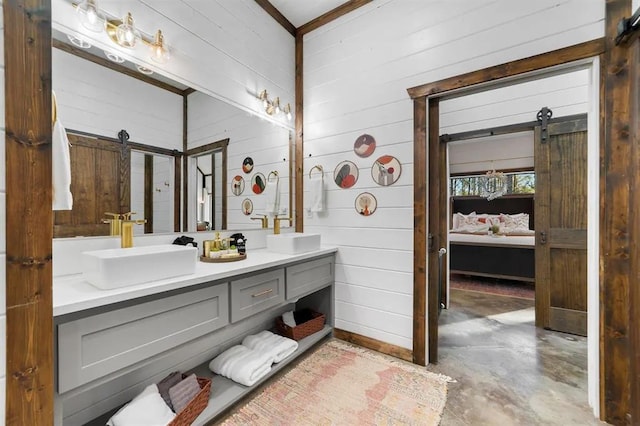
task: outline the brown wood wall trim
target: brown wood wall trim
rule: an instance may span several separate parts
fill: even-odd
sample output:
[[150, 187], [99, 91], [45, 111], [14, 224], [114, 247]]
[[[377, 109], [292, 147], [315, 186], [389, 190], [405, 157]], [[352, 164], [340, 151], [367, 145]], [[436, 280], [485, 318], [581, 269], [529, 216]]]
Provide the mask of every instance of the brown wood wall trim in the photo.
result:
[[304, 153], [303, 124], [303, 99], [303, 34], [297, 34], [295, 41], [295, 232], [303, 232], [304, 228], [303, 215], [303, 193], [304, 189], [303, 182]]
[[[611, 424], [638, 424], [640, 419], [630, 422], [630, 387], [631, 365], [629, 318], [630, 312], [629, 298], [631, 267], [638, 260], [630, 258], [631, 243], [637, 236], [629, 233], [635, 228], [629, 226], [631, 219], [631, 195], [629, 178], [638, 175], [638, 158], [633, 156], [629, 130], [630, 75], [628, 47], [615, 46], [614, 40], [617, 33], [617, 23], [631, 11], [631, 0], [608, 0], [605, 9], [606, 51], [603, 58], [604, 92], [603, 104], [604, 135], [601, 159], [600, 235], [601, 257], [600, 297], [601, 327], [601, 383], [602, 419]], [[633, 285], [638, 285], [635, 279]]]
[[446, 206], [446, 200], [441, 199], [440, 181], [442, 165], [439, 152], [446, 145], [439, 143], [439, 119], [440, 115], [439, 104], [439, 98], [428, 99], [428, 149], [428, 167], [424, 167], [428, 172], [428, 192], [429, 196], [427, 201], [428, 211], [427, 219], [428, 223], [427, 227], [428, 235], [432, 236], [433, 249], [427, 249], [427, 299], [428, 309], [427, 313], [428, 341], [428, 359], [430, 363], [438, 361], [438, 337], [439, 333], [438, 326], [439, 305], [438, 258], [437, 252], [443, 244], [440, 239], [441, 233], [440, 225], [441, 221], [440, 217], [442, 205]]
[[288, 32], [294, 37], [296, 33], [296, 28], [280, 11], [267, 0], [255, 0], [258, 5], [260, 6], [275, 20]]
[[180, 232], [180, 227], [181, 221], [180, 217], [181, 207], [181, 199], [182, 173], [181, 169], [182, 157], [175, 156], [174, 159], [174, 193], [173, 197], [174, 215], [174, 232]]
[[53, 347], [52, 265], [53, 212], [51, 208], [52, 203], [51, 50], [51, 4], [49, 0], [4, 0], [3, 5], [4, 23], [6, 152], [6, 229], [2, 230], [6, 239], [6, 404], [5, 418], [0, 420], [8, 425], [49, 425], [53, 423]]
[[153, 233], [153, 210], [154, 187], [153, 183], [154, 177], [154, 159], [152, 155], [146, 154], [144, 157], [144, 217], [146, 221], [144, 225], [144, 233]]
[[181, 96], [183, 95], [184, 90], [173, 86], [167, 83], [155, 79], [140, 73], [102, 57], [97, 56], [90, 53], [85, 50], [75, 47], [55, 39], [52, 40], [53, 47], [83, 59], [136, 79], [165, 90]]
[[[630, 362], [631, 368], [630, 381], [631, 385], [630, 400], [637, 402], [631, 405], [631, 416], [635, 423], [640, 423], [640, 402], [640, 287], [637, 283], [630, 287], [630, 321], [629, 325], [631, 344], [631, 357]], [[630, 49], [631, 88], [630, 92], [630, 126], [633, 151], [632, 158], [640, 158], [640, 39], [636, 38]], [[632, 238], [631, 257], [633, 261], [631, 276], [640, 277], [640, 246], [637, 238]], [[632, 210], [633, 216], [630, 231], [631, 235], [635, 236], [640, 234], [640, 215], [636, 210]], [[636, 172], [632, 177], [630, 182], [631, 188], [640, 188], [640, 173]], [[631, 206], [638, 206], [640, 202], [638, 191], [634, 191], [632, 195]]]
[[214, 142], [197, 147], [185, 151], [185, 155], [188, 156], [196, 155], [216, 150], [226, 148], [230, 142], [230, 138], [225, 138]]
[[338, 18], [371, 2], [373, 0], [350, 0], [322, 15], [297, 28], [296, 35], [304, 35]]
[[407, 89], [411, 98], [415, 98], [432, 95], [492, 81], [554, 66], [566, 63], [597, 56], [604, 52], [605, 46], [604, 39], [596, 39], [591, 41], [530, 57], [475, 71]]
[[427, 157], [427, 144], [426, 125], [427, 113], [426, 98], [414, 99], [414, 185], [414, 268], [413, 301], [413, 362], [420, 365], [426, 365], [426, 330], [427, 254]]
[[338, 329], [334, 329], [334, 336], [338, 339], [364, 347], [388, 355], [407, 361], [412, 362], [412, 351], [395, 345], [390, 344], [371, 338], [358, 334]]
[[183, 161], [182, 188], [182, 198], [183, 202], [182, 206], [183, 232], [188, 232], [188, 158], [187, 154], [188, 146], [188, 94], [184, 94], [183, 97]]

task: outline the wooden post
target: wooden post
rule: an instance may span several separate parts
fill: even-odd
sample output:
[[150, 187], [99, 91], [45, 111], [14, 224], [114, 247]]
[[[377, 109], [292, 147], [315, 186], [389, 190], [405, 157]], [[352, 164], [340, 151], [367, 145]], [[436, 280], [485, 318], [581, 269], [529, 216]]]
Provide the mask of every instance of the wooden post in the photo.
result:
[[295, 42], [295, 143], [295, 232], [303, 232], [304, 228], [303, 217], [303, 205], [304, 201], [303, 196], [304, 186], [303, 182], [304, 152], [303, 143], [304, 145], [303, 128], [303, 34], [297, 32]]
[[5, 420], [7, 425], [51, 425], [53, 421], [53, 346], [52, 277], [52, 248], [53, 226], [52, 199], [52, 178], [51, 51], [51, 0], [5, 0], [3, 4], [5, 44], [6, 165], [6, 180], [7, 188], [6, 221], [7, 260], [6, 271], [7, 336], [6, 355], [6, 409]]
[[630, 242], [638, 238], [629, 227], [631, 216], [630, 193], [630, 181], [638, 171], [636, 157], [632, 157], [631, 142], [629, 136], [629, 109], [630, 77], [627, 47], [614, 45], [618, 22], [631, 12], [631, 0], [607, 0], [605, 11], [605, 52], [602, 57], [602, 74], [604, 89], [601, 104], [602, 135], [601, 140], [600, 247], [600, 302], [601, 348], [600, 352], [601, 418], [610, 424], [631, 424], [630, 413], [630, 386], [629, 293], [631, 266], [636, 260], [630, 261]]

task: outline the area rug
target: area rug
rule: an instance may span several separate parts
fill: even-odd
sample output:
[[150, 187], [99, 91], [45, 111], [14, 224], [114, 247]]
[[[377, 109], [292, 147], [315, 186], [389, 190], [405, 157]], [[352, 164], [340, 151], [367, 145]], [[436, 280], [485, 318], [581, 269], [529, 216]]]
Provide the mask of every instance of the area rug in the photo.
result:
[[439, 424], [446, 401], [448, 377], [430, 372], [424, 368], [369, 350], [333, 339], [327, 342], [285, 374], [268, 385], [247, 403], [233, 412], [221, 424], [230, 426], [243, 425], [434, 425]]
[[535, 299], [535, 287], [533, 283], [518, 281], [491, 278], [475, 277], [452, 273], [450, 276], [450, 288], [455, 289], [496, 294], [506, 296], [530, 299]]

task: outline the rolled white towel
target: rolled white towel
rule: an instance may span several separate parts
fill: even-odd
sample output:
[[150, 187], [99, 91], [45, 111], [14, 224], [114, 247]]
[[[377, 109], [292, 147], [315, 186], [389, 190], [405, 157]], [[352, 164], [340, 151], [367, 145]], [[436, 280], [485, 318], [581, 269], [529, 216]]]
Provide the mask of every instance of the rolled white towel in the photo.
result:
[[250, 335], [245, 338], [242, 343], [245, 346], [254, 350], [273, 356], [274, 362], [277, 363], [291, 355], [298, 347], [298, 343], [294, 340], [281, 336], [265, 330], [255, 335]]
[[209, 368], [212, 372], [226, 377], [236, 382], [247, 386], [251, 386], [259, 380], [271, 370], [271, 366], [273, 362], [273, 358], [270, 354], [262, 353], [241, 345], [237, 345], [230, 348], [219, 355], [209, 363]]
[[110, 418], [106, 425], [111, 426], [138, 426], [142, 425], [149, 426], [166, 426], [175, 418], [175, 414], [167, 405], [161, 396], [156, 385], [152, 384]]

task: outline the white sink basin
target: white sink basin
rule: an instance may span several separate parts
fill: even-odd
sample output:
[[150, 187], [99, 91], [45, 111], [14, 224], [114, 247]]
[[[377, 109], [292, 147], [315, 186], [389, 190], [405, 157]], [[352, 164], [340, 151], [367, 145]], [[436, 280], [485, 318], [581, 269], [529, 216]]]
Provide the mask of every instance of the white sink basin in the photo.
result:
[[111, 249], [92, 251], [82, 253], [83, 275], [88, 282], [97, 287], [104, 290], [134, 285], [194, 273], [197, 261], [197, 248], [189, 246], [171, 245], [158, 245], [154, 246]]
[[267, 249], [274, 252], [286, 254], [295, 254], [304, 253], [320, 249], [320, 234], [302, 233], [286, 233], [277, 235], [271, 234], [267, 235]]

